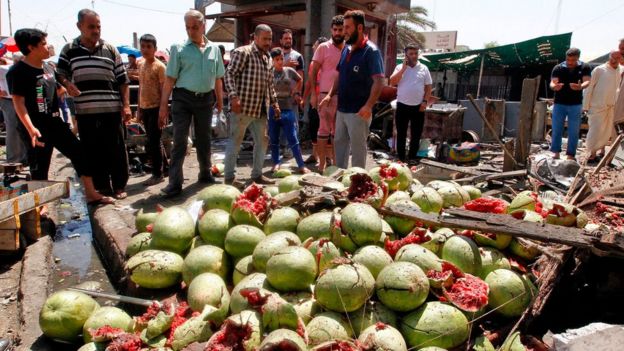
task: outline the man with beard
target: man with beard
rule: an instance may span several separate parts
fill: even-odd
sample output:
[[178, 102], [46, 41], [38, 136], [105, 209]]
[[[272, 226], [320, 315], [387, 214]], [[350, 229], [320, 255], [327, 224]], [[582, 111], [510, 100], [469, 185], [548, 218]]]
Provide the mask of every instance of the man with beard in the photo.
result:
[[317, 134], [317, 142], [316, 149], [319, 159], [318, 171], [322, 174], [326, 165], [326, 158], [330, 158], [335, 165], [336, 162], [333, 148], [330, 140], [334, 136], [336, 112], [338, 100], [338, 96], [332, 97], [330, 101], [321, 108], [316, 107], [318, 102], [326, 97], [338, 75], [336, 68], [340, 60], [341, 53], [344, 47], [344, 18], [341, 14], [333, 17], [331, 27], [332, 39], [319, 45], [314, 54], [311, 65], [311, 70], [309, 74], [310, 86], [315, 87], [318, 83], [319, 87], [319, 95], [313, 92], [310, 99], [311, 108], [317, 108], [319, 113], [319, 126]]
[[292, 30], [286, 28], [282, 33], [280, 40], [280, 44], [284, 59], [284, 66], [293, 68], [302, 78], [304, 73], [304, 60], [302, 55], [297, 51], [292, 48], [293, 44], [293, 37]]
[[362, 10], [355, 10], [344, 13], [344, 31], [346, 43], [350, 46], [343, 49], [337, 68], [338, 76], [329, 92], [319, 103], [319, 109], [329, 104], [335, 95], [339, 95], [337, 107], [334, 142], [336, 158], [336, 165], [341, 168], [348, 168], [349, 154], [352, 153], [352, 166], [365, 168], [367, 153], [367, 139], [372, 118], [372, 108], [381, 93], [384, 77], [383, 62], [380, 50], [364, 35], [365, 23], [365, 16]]
[[269, 52], [272, 41], [272, 30], [267, 24], [260, 24], [255, 28], [253, 40], [251, 44], [237, 48], [231, 54], [230, 62], [225, 75], [225, 84], [231, 103], [232, 115], [230, 121], [229, 140], [226, 148], [224, 176], [226, 184], [235, 184], [235, 167], [238, 154], [247, 128], [249, 128], [254, 141], [253, 152], [253, 167], [251, 175], [252, 181], [259, 184], [273, 184], [272, 180], [262, 175], [262, 169], [268, 142], [267, 133], [267, 121], [270, 104], [273, 108], [274, 114], [278, 119], [281, 112], [277, 100], [276, 93], [274, 89], [272, 63]]

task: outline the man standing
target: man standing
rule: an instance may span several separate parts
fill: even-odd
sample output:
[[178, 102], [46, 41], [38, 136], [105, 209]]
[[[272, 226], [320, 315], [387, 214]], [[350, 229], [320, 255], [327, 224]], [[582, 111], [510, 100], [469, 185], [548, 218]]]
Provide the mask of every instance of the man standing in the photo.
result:
[[137, 115], [144, 125], [146, 130], [147, 140], [147, 144], [152, 166], [152, 176], [145, 183], [146, 186], [154, 185], [163, 181], [164, 162], [165, 158], [163, 145], [161, 139], [161, 129], [159, 125], [159, 110], [162, 94], [162, 90], [165, 79], [165, 74], [166, 66], [160, 61], [155, 58], [155, 53], [157, 49], [157, 42], [155, 37], [150, 34], [146, 34], [140, 37], [140, 48], [143, 59], [138, 66], [139, 92], [138, 100], [139, 107]]
[[90, 166], [93, 171], [93, 179], [96, 189], [103, 194], [113, 194], [118, 200], [127, 196], [124, 190], [128, 180], [128, 159], [124, 139], [124, 122], [132, 117], [129, 101], [129, 80], [120, 55], [116, 48], [100, 38], [101, 33], [100, 18], [97, 13], [89, 9], [83, 9], [78, 14], [77, 26], [82, 34], [62, 49], [57, 67], [57, 72], [60, 83], [66, 87], [69, 94], [74, 97], [77, 121], [81, 141], [89, 157]]
[[[2, 112], [4, 120], [6, 133], [6, 139], [5, 143], [6, 147], [6, 160], [10, 163], [20, 163], [24, 165], [28, 165], [28, 158], [27, 154], [28, 148], [24, 140], [22, 129], [19, 123], [19, 119], [14, 108], [6, 77], [7, 74], [12, 65], [5, 62], [5, 64], [0, 65], [0, 109]], [[18, 62], [14, 62], [16, 65]]]
[[183, 179], [183, 164], [186, 153], [190, 125], [193, 120], [195, 136], [195, 145], [199, 167], [198, 182], [209, 184], [216, 182], [211, 174], [211, 136], [212, 110], [216, 100], [218, 112], [222, 110], [222, 86], [220, 80], [224, 74], [224, 68], [219, 48], [213, 44], [209, 43], [205, 35], [205, 17], [201, 12], [194, 10], [189, 10], [184, 17], [188, 39], [184, 44], [171, 46], [170, 59], [168, 63], [166, 72], [167, 78], [164, 85], [160, 103], [160, 124], [161, 128], [166, 124], [169, 113], [168, 100], [173, 90], [171, 113], [173, 124], [173, 145], [169, 175], [169, 184], [161, 191], [163, 195], [168, 197], [178, 195], [182, 189]]
[[622, 71], [618, 65], [622, 57], [619, 51], [612, 51], [609, 57], [609, 61], [597, 67], [593, 70], [590, 82], [583, 100], [583, 111], [587, 111], [589, 116], [589, 129], [586, 140], [586, 148], [590, 153], [587, 163], [592, 163], [597, 162], [597, 151], [601, 151], [604, 156], [604, 147], [615, 133], [614, 122], [614, 109], [619, 87], [622, 79], [621, 75]]
[[318, 83], [319, 89], [319, 96], [313, 91], [310, 101], [312, 108], [318, 108], [319, 116], [319, 126], [317, 134], [317, 151], [319, 159], [318, 171], [322, 174], [326, 165], [326, 158], [330, 158], [333, 164], [336, 164], [335, 154], [330, 140], [335, 135], [336, 113], [338, 101], [338, 96], [334, 95], [328, 103], [321, 107], [317, 107], [317, 102], [321, 100], [327, 96], [337, 78], [338, 74], [337, 68], [344, 45], [344, 18], [341, 14], [333, 17], [331, 27], [332, 37], [330, 41], [326, 41], [320, 44], [316, 50], [312, 59], [311, 70], [309, 75], [310, 85], [314, 88]]
[[[427, 100], [430, 98], [432, 89], [432, 79], [429, 71], [427, 67], [418, 61], [419, 47], [414, 44], [410, 44], [404, 48], [405, 57], [404, 62], [396, 67], [394, 72], [390, 78], [390, 85], [398, 85], [397, 98], [397, 107], [395, 117], [395, 122], [397, 133], [397, 150], [399, 159], [404, 162], [416, 159], [419, 150], [420, 140], [424, 124], [425, 117], [424, 112], [427, 106]], [[411, 136], [410, 140], [408, 158], [405, 151], [408, 123], [410, 124]]]
[[304, 73], [304, 60], [302, 55], [297, 51], [292, 48], [293, 44], [293, 37], [291, 29], [285, 29], [282, 33], [282, 35], [280, 39], [280, 43], [284, 59], [284, 66], [293, 68], [302, 78]]
[[262, 175], [262, 168], [268, 141], [267, 136], [267, 118], [270, 104], [273, 108], [276, 116], [281, 115], [273, 83], [272, 61], [269, 55], [272, 38], [272, 30], [267, 24], [260, 24], [255, 28], [253, 43], [238, 48], [232, 52], [225, 78], [226, 89], [230, 99], [232, 111], [229, 140], [226, 150], [224, 175], [226, 184], [233, 184], [235, 180], [235, 167], [238, 154], [247, 128], [249, 128], [254, 141], [253, 152], [253, 167], [251, 175], [252, 181], [261, 184], [273, 184], [272, 180]]
[[550, 88], [555, 91], [552, 118], [552, 141], [551, 150], [554, 154], [554, 158], [558, 159], [560, 156], [562, 139], [566, 118], [568, 123], [568, 141], [566, 154], [568, 159], [575, 159], [579, 137], [583, 97], [582, 90], [586, 88], [589, 84], [591, 70], [589, 66], [579, 60], [580, 54], [580, 50], [576, 48], [570, 48], [566, 53], [566, 60], [554, 67], [551, 76]]
[[338, 66], [339, 75], [329, 92], [318, 105], [322, 109], [337, 94], [338, 100], [334, 142], [337, 166], [341, 168], [348, 168], [349, 154], [352, 153], [352, 166], [365, 168], [367, 155], [367, 139], [372, 118], [372, 108], [380, 95], [383, 85], [384, 76], [382, 56], [375, 44], [371, 43], [364, 34], [365, 22], [365, 14], [359, 10], [345, 12], [344, 19], [344, 31], [346, 43], [351, 45], [343, 50]]
[[[616, 125], [624, 123], [624, 83], [620, 83], [619, 90], [614, 113], [614, 122]], [[620, 61], [620, 65], [624, 65], [624, 38], [620, 39], [618, 48], [620, 53], [621, 58]], [[624, 132], [624, 128], [620, 128], [623, 130], [618, 129], [618, 132]], [[624, 82], [624, 79], [621, 81]]]

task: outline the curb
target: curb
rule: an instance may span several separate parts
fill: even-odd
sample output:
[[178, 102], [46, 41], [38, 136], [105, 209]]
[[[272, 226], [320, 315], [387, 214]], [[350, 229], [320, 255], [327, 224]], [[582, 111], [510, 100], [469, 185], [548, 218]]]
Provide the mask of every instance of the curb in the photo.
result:
[[91, 219], [92, 232], [95, 245], [103, 260], [109, 276], [114, 285], [120, 287], [126, 276], [125, 269], [125, 252], [131, 237], [135, 232], [134, 228], [130, 228], [113, 206], [107, 206], [89, 211]]
[[19, 331], [19, 335], [21, 340], [17, 350], [29, 350], [30, 348], [42, 334], [38, 321], [39, 313], [48, 296], [50, 285], [50, 281], [52, 262], [52, 254], [53, 242], [51, 236], [47, 235], [42, 237], [35, 243], [29, 246], [24, 254], [18, 292], [18, 305], [20, 326]]

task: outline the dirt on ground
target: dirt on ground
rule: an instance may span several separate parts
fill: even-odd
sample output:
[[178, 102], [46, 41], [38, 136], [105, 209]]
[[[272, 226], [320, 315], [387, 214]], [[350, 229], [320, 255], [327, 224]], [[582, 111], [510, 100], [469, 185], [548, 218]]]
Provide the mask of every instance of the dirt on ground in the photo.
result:
[[19, 323], [18, 302], [18, 288], [22, 266], [22, 262], [20, 257], [16, 255], [4, 255], [0, 257], [0, 317], [0, 338], [5, 338], [10, 340], [15, 345], [18, 340]]

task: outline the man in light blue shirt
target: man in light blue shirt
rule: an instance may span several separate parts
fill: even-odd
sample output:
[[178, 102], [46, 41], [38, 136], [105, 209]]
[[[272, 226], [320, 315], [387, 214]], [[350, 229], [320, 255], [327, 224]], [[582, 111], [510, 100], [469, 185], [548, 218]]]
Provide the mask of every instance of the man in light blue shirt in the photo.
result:
[[191, 120], [193, 121], [195, 134], [195, 145], [199, 167], [198, 182], [209, 184], [216, 182], [211, 174], [211, 130], [212, 112], [215, 101], [219, 112], [222, 108], [222, 78], [225, 72], [220, 50], [205, 37], [205, 18], [203, 14], [195, 10], [191, 10], [186, 13], [184, 18], [188, 39], [184, 44], [175, 44], [171, 46], [170, 59], [167, 65], [166, 80], [163, 89], [159, 117], [159, 124], [161, 128], [165, 126], [169, 115], [168, 100], [172, 92], [171, 114], [173, 125], [173, 147], [171, 155], [169, 174], [169, 184], [161, 191], [164, 196], [169, 197], [178, 195], [181, 191], [184, 178], [182, 169], [187, 147], [187, 142]]

